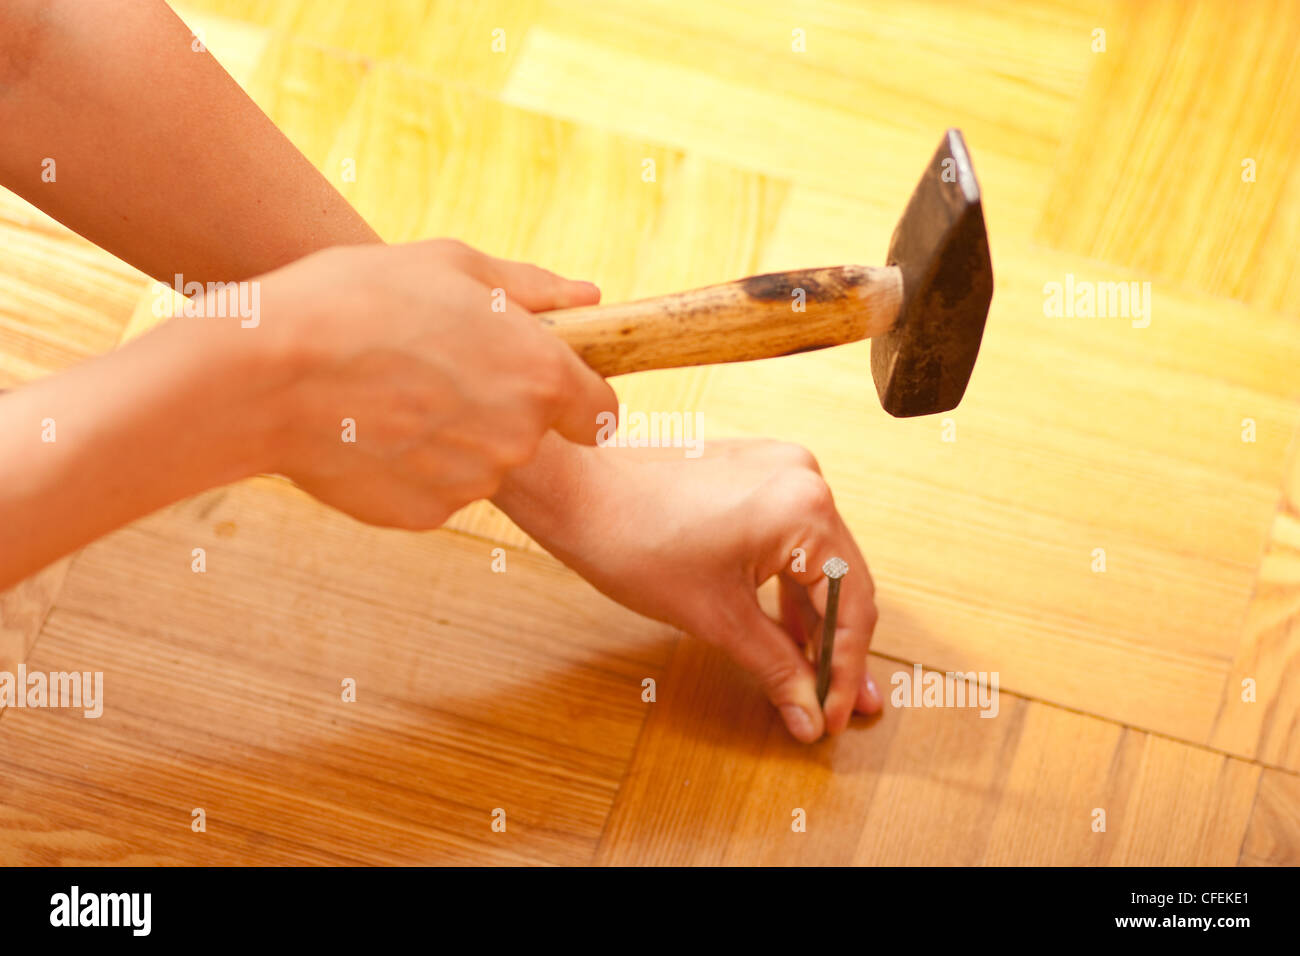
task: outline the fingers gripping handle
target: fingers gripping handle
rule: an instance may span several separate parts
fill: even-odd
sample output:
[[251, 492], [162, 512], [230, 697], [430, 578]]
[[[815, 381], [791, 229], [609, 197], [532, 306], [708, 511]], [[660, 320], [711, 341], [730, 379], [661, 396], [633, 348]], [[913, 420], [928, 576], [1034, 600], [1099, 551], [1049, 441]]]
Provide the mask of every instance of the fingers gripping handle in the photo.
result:
[[576, 351], [589, 366], [605, 377], [652, 369], [742, 361], [785, 355], [842, 344], [884, 333], [892, 327], [902, 302], [902, 279], [898, 267], [872, 267], [852, 265], [767, 274], [680, 293], [626, 303], [560, 310], [539, 314], [538, 318]]

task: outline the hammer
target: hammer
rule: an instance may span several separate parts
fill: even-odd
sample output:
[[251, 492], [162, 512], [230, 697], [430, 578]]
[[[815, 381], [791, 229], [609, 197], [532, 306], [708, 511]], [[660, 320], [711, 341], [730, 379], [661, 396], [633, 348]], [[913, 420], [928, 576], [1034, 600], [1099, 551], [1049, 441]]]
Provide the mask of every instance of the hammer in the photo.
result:
[[540, 314], [539, 320], [570, 345], [591, 368], [605, 376], [655, 369], [752, 360], [800, 353], [871, 338], [871, 372], [884, 410], [899, 418], [950, 411], [960, 403], [977, 356], [992, 295], [992, 269], [979, 189], [962, 134], [949, 128], [917, 185], [894, 231], [885, 267], [850, 265], [764, 274], [694, 290], [625, 303], [558, 310]]

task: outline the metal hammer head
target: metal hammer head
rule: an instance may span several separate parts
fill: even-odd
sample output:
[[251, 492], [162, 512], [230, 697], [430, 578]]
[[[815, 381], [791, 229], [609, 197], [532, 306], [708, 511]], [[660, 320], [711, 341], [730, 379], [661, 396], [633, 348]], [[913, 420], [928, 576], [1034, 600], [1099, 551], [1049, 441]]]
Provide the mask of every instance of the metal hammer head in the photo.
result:
[[912, 195], [891, 239], [887, 263], [901, 268], [904, 299], [892, 330], [872, 339], [871, 362], [873, 376], [883, 408], [898, 418], [950, 411], [960, 402], [976, 360], [992, 295], [993, 277], [979, 188], [961, 132], [949, 129]]

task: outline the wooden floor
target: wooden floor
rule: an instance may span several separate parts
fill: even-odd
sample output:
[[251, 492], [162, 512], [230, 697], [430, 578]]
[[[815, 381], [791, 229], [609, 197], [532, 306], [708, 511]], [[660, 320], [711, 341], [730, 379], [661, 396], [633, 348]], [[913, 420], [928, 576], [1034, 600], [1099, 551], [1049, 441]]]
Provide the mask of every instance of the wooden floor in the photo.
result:
[[[0, 720], [0, 863], [421, 863], [1300, 864], [1300, 364], [1300, 67], [1300, 5], [1288, 2], [777, 2], [192, 0], [179, 11], [238, 80], [389, 241], [454, 233], [486, 249], [599, 281], [609, 302], [779, 268], [882, 261], [896, 217], [945, 126], [964, 129], [984, 191], [997, 285], [980, 362], [961, 408], [942, 419], [891, 420], [873, 398], [866, 344], [758, 364], [646, 374], [615, 383], [631, 409], [700, 411], [708, 438], [767, 435], [802, 442], [816, 452], [877, 579], [881, 616], [871, 668], [880, 683], [914, 669], [997, 672], [1002, 690], [996, 719], [970, 709], [894, 708], [810, 749], [792, 743], [754, 686], [708, 646], [618, 608], [550, 558], [485, 504], [460, 513], [449, 530], [419, 535], [365, 528], [269, 477], [210, 492], [129, 526], [0, 598], [0, 668], [103, 670], [107, 699], [101, 720], [52, 710], [10, 710]], [[7, 194], [0, 194], [0, 388], [24, 382], [111, 347], [152, 323], [145, 279]], [[1045, 284], [1149, 281], [1151, 321], [1045, 316]], [[190, 573], [194, 547], [207, 549], [207, 574]], [[508, 573], [491, 572], [495, 547], [508, 549]], [[644, 678], [657, 680], [657, 701], [641, 701]], [[340, 701], [345, 679], [356, 680], [356, 703]]]

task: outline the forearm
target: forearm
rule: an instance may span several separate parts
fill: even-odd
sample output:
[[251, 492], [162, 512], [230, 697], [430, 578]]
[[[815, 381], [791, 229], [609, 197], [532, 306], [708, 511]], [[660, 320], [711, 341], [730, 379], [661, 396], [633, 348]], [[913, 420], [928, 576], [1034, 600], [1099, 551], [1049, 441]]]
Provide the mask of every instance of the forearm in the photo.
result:
[[178, 273], [188, 282], [231, 281], [259, 275], [327, 246], [379, 241], [379, 237], [224, 71], [208, 51], [196, 52], [190, 31], [161, 0], [10, 0], [0, 8], [0, 182], [87, 238], [169, 285]]
[[[195, 52], [189, 30], [160, 0], [107, 0], [95, 4], [66, 0], [12, 0], [0, 9], [0, 181], [97, 244], [169, 284], [177, 273], [187, 282], [231, 281], [256, 276], [328, 246], [381, 241], [377, 235], [206, 52]], [[136, 516], [220, 481], [206, 465], [194, 473], [183, 460], [174, 482], [163, 484], [155, 473], [129, 477], [103, 511], [61, 512], [57, 527], [20, 528], [31, 553], [18, 562], [11, 547], [0, 558], [0, 583], [19, 565], [32, 570]], [[550, 435], [532, 463], [514, 472], [495, 501], [527, 531], [541, 538], [568, 516], [586, 464], [581, 449]], [[28, 462], [26, 438], [33, 414], [45, 419], [55, 390], [91, 382], [119, 360], [107, 358], [0, 399], [6, 482], [17, 464]], [[147, 362], [160, 351], [155, 344], [131, 358], [142, 386], [155, 372]], [[88, 460], [103, 484], [103, 466], [112, 459], [78, 448], [78, 468]], [[133, 414], [117, 426], [140, 430], [150, 418]], [[27, 487], [42, 487], [39, 469], [22, 476]], [[43, 178], [46, 158], [54, 160], [52, 183]], [[154, 398], [163, 400], [166, 383], [155, 383]], [[71, 496], [87, 489], [75, 485], [59, 490]], [[61, 459], [45, 454], [42, 468]], [[3, 507], [16, 506], [10, 494]]]
[[156, 509], [207, 488], [249, 476], [272, 466], [277, 416], [267, 398], [272, 380], [267, 360], [249, 346], [251, 332], [215, 319], [175, 319], [119, 350], [0, 397], [0, 462], [6, 463], [0, 487], [0, 591], [95, 538]]

